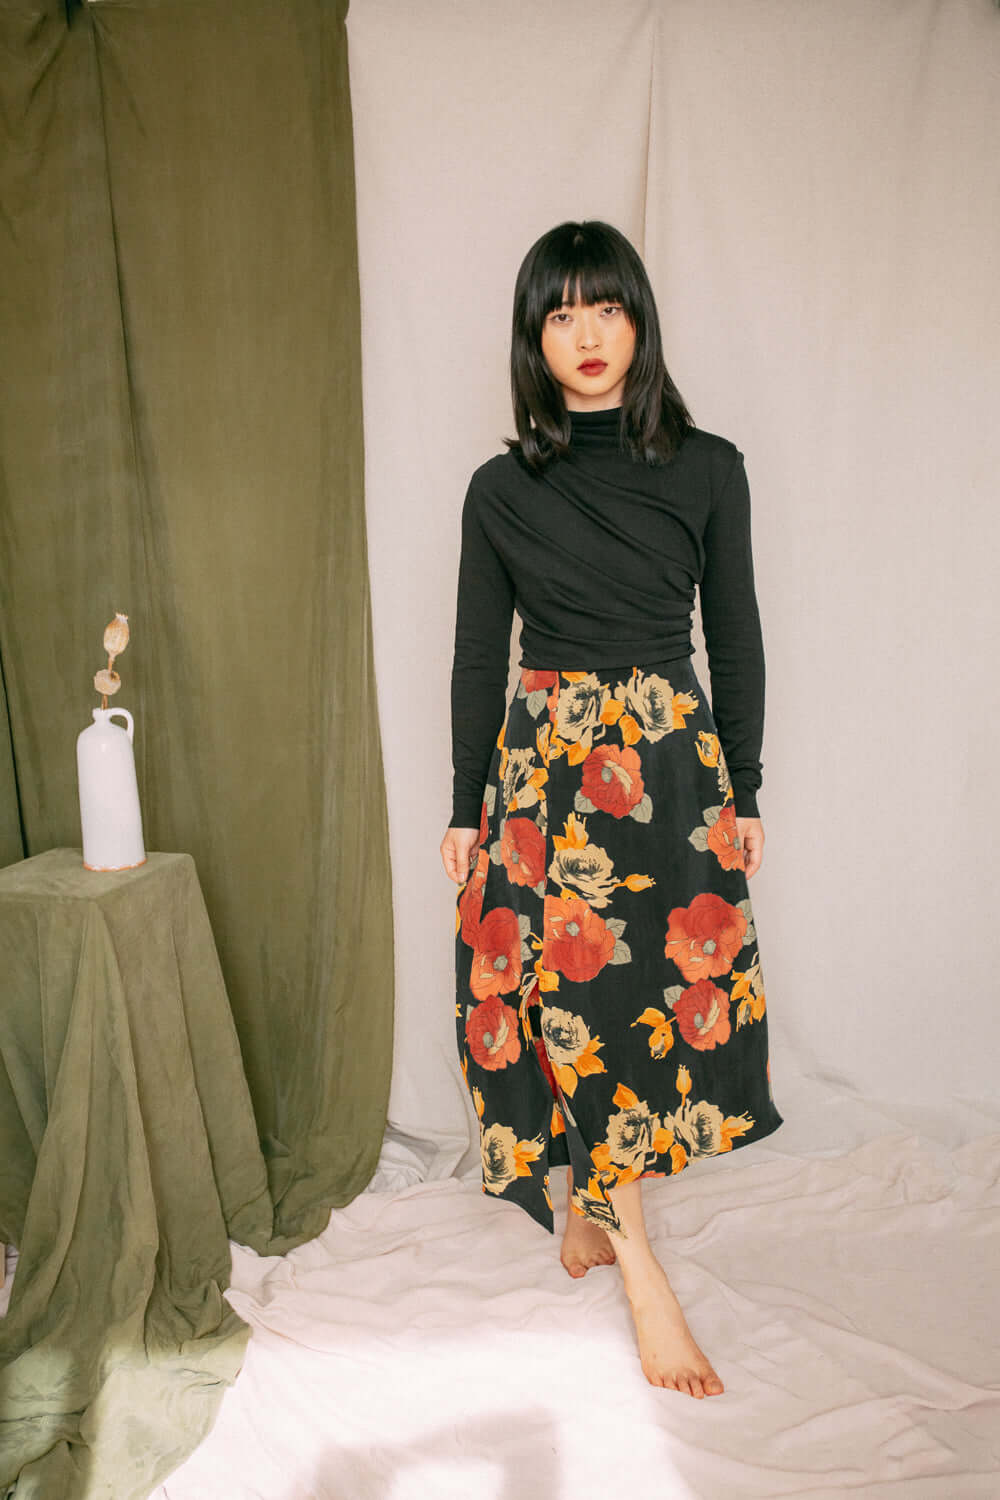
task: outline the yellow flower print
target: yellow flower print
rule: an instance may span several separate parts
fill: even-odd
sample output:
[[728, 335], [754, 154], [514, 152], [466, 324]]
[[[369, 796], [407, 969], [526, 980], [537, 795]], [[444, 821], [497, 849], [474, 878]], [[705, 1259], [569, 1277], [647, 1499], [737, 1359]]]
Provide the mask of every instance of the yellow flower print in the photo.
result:
[[651, 1056], [658, 1059], [663, 1058], [672, 1049], [675, 1039], [673, 1028], [674, 1017], [667, 1017], [664, 1012], [652, 1007], [647, 1007], [639, 1017], [630, 1024], [634, 1026], [644, 1024], [653, 1027], [648, 1039]]
[[717, 783], [719, 790], [723, 795], [724, 801], [728, 801], [732, 791], [732, 785], [725, 756], [718, 735], [707, 731], [699, 731], [695, 747], [702, 764], [710, 768], [717, 767]]
[[550, 992], [559, 989], [559, 978], [558, 973], [545, 969], [542, 965], [542, 961], [539, 957], [535, 964], [539, 992]]
[[703, 730], [698, 732], [695, 745], [696, 751], [703, 765], [707, 767], [718, 767], [721, 755], [721, 742], [716, 734]]
[[765, 991], [760, 963], [755, 953], [754, 961], [745, 971], [732, 970], [735, 982], [731, 995], [731, 1002], [737, 1005], [736, 1020], [737, 1029], [746, 1022], [759, 1020], [764, 1016], [766, 1009]]

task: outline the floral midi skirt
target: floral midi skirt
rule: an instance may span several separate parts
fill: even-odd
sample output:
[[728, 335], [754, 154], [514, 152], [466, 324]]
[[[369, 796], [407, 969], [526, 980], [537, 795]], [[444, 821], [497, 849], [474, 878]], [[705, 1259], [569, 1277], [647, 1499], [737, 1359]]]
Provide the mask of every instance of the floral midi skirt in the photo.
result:
[[457, 1041], [463, 1073], [479, 1120], [483, 1190], [517, 1204], [552, 1233], [554, 1228], [548, 1169], [572, 1165], [574, 1211], [610, 1230], [622, 1232], [607, 1190], [643, 1177], [676, 1175], [693, 1161], [760, 1140], [783, 1123], [771, 1093], [763, 969], [735, 818], [731, 782], [711, 709], [688, 656], [651, 665], [569, 672], [522, 669], [493, 752], [482, 810], [478, 858], [457, 898]]

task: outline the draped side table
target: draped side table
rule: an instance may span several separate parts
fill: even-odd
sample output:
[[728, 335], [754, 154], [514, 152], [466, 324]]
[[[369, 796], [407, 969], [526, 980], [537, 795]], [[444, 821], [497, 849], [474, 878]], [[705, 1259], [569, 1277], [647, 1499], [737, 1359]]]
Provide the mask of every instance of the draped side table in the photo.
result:
[[[215, 1386], [236, 1376], [247, 1331], [221, 1296], [230, 1276], [229, 1238], [264, 1248], [271, 1233], [273, 1211], [239, 1044], [193, 859], [185, 853], [152, 853], [140, 868], [111, 874], [86, 871], [79, 850], [55, 849], [0, 870], [0, 1237], [20, 1250], [7, 1315], [0, 1322], [0, 1488], [29, 1463], [32, 1476], [52, 1476], [38, 1493], [63, 1494], [63, 1469], [118, 1473], [116, 1494], [126, 1495], [127, 1455], [110, 1453], [108, 1442], [142, 1442], [143, 1404], [165, 1399], [158, 1370], [170, 1363]], [[128, 1403], [129, 1423], [104, 1422], [99, 1444], [94, 1409], [114, 1408], [115, 1393]]]

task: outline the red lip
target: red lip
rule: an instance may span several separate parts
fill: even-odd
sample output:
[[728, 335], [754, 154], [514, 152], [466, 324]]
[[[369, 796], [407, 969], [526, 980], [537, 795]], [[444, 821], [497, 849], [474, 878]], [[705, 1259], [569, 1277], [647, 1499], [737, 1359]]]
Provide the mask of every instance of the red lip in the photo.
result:
[[602, 372], [607, 366], [606, 361], [596, 360], [582, 362], [578, 367], [579, 371], [586, 374], [596, 374]]

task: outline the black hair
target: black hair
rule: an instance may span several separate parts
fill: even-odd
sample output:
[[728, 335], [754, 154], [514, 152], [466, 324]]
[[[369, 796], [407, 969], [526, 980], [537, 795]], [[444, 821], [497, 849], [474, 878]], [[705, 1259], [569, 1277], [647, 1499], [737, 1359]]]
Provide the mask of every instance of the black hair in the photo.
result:
[[590, 305], [606, 301], [619, 302], [636, 331], [635, 355], [626, 377], [621, 410], [621, 437], [632, 457], [653, 464], [669, 459], [678, 449], [693, 420], [665, 365], [657, 308], [647, 273], [637, 251], [620, 231], [599, 219], [562, 223], [541, 236], [530, 248], [520, 267], [515, 284], [511, 349], [511, 386], [517, 439], [505, 438], [503, 442], [536, 472], [568, 451], [571, 427], [562, 389], [549, 370], [541, 349], [542, 330], [548, 314], [562, 305], [568, 282], [570, 299]]

